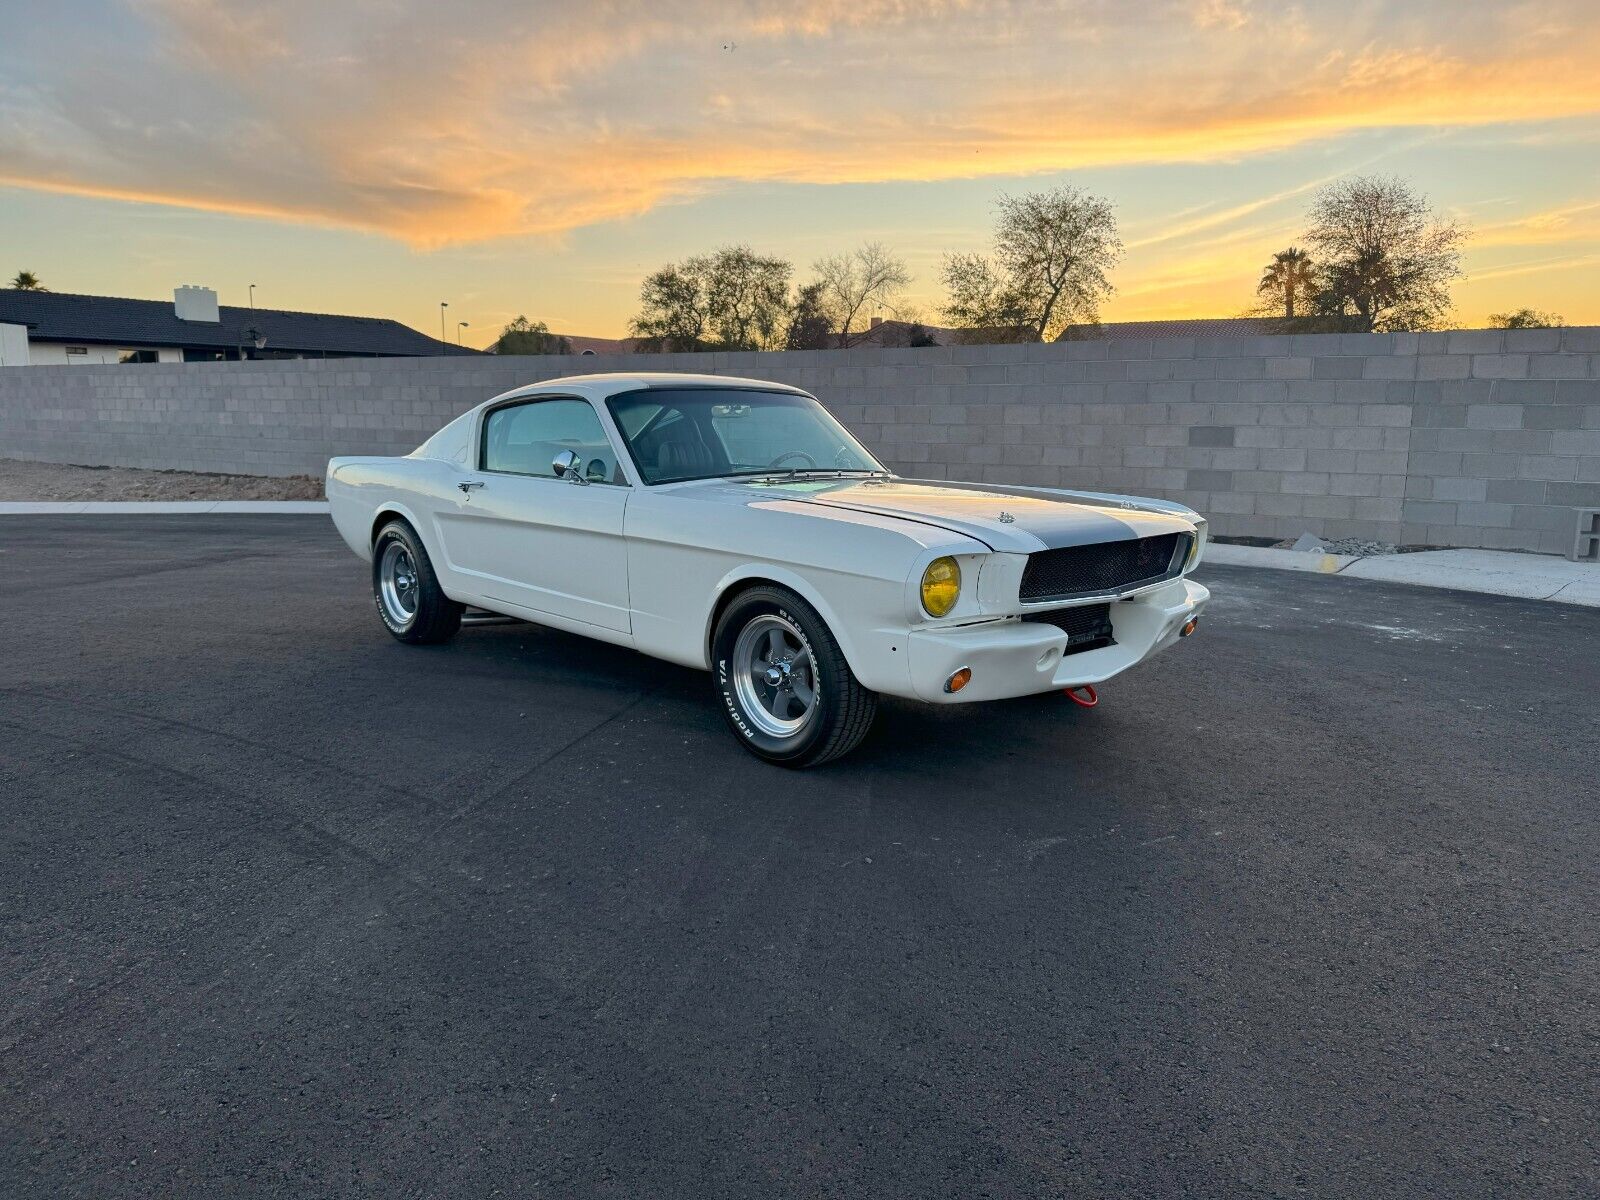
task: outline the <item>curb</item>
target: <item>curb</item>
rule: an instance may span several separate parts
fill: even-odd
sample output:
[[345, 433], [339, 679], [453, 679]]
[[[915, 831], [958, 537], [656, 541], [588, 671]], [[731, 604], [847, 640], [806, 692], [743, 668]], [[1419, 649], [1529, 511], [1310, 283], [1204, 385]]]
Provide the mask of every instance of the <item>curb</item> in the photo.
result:
[[1249, 546], [1221, 544], [1212, 542], [1204, 546], [1203, 561], [1223, 565], [1246, 566], [1329, 574], [1340, 573], [1352, 563], [1359, 561], [1358, 556], [1310, 553]]
[[1600, 608], [1600, 566], [1544, 556], [1505, 551], [1445, 550], [1363, 557], [1211, 543], [1205, 547], [1203, 563], [1329, 574], [1374, 581], [1521, 598]]
[[302, 514], [329, 514], [330, 508], [327, 501], [106, 501], [102, 502], [0, 502], [0, 515], [140, 514], [145, 515], [192, 514], [197, 513], [275, 515]]

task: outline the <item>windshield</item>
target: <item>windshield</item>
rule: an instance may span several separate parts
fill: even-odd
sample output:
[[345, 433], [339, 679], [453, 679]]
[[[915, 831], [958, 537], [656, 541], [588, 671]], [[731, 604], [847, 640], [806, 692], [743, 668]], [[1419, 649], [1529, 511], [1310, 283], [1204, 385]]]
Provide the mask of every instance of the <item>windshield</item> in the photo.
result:
[[795, 473], [885, 472], [883, 467], [813, 398], [795, 394], [731, 388], [686, 388], [637, 391], [612, 397], [607, 403], [641, 476], [650, 484], [737, 475], [763, 475]]

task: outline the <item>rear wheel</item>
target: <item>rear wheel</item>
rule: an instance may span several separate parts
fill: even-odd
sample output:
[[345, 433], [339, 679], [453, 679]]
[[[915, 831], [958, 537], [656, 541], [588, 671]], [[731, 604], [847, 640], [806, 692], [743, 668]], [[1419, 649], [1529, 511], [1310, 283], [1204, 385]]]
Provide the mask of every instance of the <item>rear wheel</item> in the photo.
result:
[[868, 732], [875, 714], [876, 697], [855, 679], [834, 636], [814, 609], [790, 590], [761, 585], [736, 596], [719, 620], [713, 638], [713, 671], [724, 716], [741, 743], [759, 757], [784, 766], [797, 768], [818, 765], [850, 752]]
[[449, 640], [459, 629], [464, 606], [448, 598], [441, 589], [426, 552], [415, 532], [405, 521], [397, 519], [385, 525], [374, 542], [373, 567], [373, 587], [375, 604], [386, 628], [398, 640], [411, 644], [439, 643]]

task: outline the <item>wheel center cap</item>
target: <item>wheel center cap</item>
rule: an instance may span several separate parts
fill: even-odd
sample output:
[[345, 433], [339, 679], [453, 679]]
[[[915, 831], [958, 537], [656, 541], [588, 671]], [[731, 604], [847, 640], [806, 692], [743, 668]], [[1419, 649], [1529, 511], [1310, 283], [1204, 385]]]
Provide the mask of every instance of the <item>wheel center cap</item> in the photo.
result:
[[785, 681], [788, 673], [776, 665], [768, 667], [764, 674], [765, 682], [770, 686], [779, 688]]

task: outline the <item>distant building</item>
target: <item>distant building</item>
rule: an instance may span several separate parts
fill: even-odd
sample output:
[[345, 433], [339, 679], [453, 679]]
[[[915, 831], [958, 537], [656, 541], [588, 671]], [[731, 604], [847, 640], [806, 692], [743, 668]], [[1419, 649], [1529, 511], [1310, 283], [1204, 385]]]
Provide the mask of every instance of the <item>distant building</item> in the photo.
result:
[[949, 346], [1023, 342], [1036, 340], [1029, 329], [1005, 327], [961, 329], [872, 316], [868, 328], [851, 333], [848, 340], [848, 348], [903, 348], [926, 345]]
[[186, 286], [175, 289], [173, 303], [156, 301], [0, 288], [0, 366], [232, 361], [236, 360], [471, 355], [479, 351], [439, 341], [390, 319], [220, 306], [212, 288]]
[[[1285, 332], [1285, 321], [1277, 318], [1213, 318], [1196, 319], [1099, 323], [1090, 325], [1070, 325], [1057, 337], [1057, 341], [1109, 339], [1184, 337], [1224, 338], [1251, 337]], [[1032, 329], [1005, 327], [982, 329], [959, 329], [872, 317], [870, 328], [850, 335], [849, 347], [871, 347], [896, 348], [928, 343], [944, 346], [1027, 342], [1035, 340]]]
[[[1237, 338], [1292, 332], [1281, 318], [1215, 318], [1205, 319], [1122, 322], [1068, 326], [1056, 341], [1166, 337]], [[868, 327], [850, 333], [847, 348], [879, 349], [924, 346], [985, 345], [1036, 341], [1031, 327], [955, 328], [872, 316]], [[638, 352], [641, 338], [608, 338], [566, 334], [560, 335], [577, 355], [625, 355]]]
[[1089, 325], [1070, 325], [1057, 337], [1056, 341], [1180, 337], [1205, 338], [1236, 338], [1272, 335], [1285, 332], [1287, 323], [1281, 318], [1239, 317], [1233, 318], [1188, 319], [1102, 323]]
[[582, 355], [607, 355], [630, 354], [636, 352], [637, 338], [608, 338], [579, 335], [556, 335], [565, 339], [571, 345], [573, 354]]
[[[571, 348], [570, 353], [578, 356], [625, 355], [637, 352], [640, 339], [630, 338], [610, 338], [582, 335], [552, 333], [548, 336], [555, 342], [565, 341]], [[498, 354], [497, 341], [482, 351], [488, 354]]]

